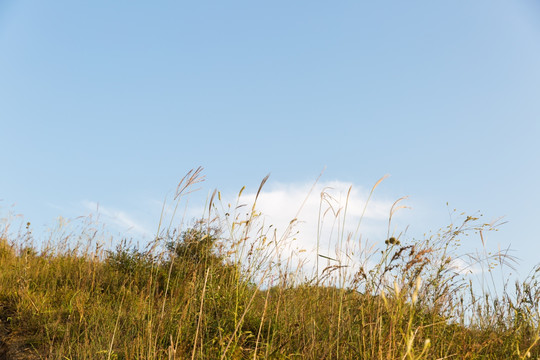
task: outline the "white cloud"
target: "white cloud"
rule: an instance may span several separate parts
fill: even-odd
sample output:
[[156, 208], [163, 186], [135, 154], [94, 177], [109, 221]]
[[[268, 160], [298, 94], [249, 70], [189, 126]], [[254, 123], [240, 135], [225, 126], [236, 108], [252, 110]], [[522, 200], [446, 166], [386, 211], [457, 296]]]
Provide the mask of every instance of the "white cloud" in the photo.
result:
[[[389, 215], [393, 202], [389, 200], [380, 200], [375, 192], [366, 207], [370, 191], [354, 184], [340, 181], [319, 182], [309, 193], [313, 185], [309, 183], [299, 184], [271, 184], [262, 190], [257, 200], [255, 209], [262, 214], [259, 220], [264, 222], [266, 228], [271, 225], [276, 231], [278, 238], [287, 237], [290, 245], [284, 249], [284, 256], [291, 256], [296, 259], [295, 264], [301, 257], [309, 261], [305, 269], [313, 269], [317, 256], [317, 237], [319, 236], [319, 254], [332, 258], [341, 258], [342, 264], [349, 261], [345, 257], [346, 247], [350, 255], [354, 251], [357, 257], [368, 244], [383, 243], [387, 236]], [[247, 216], [256, 197], [256, 191], [244, 191], [239, 200], [232, 195], [223, 197], [224, 212], [233, 212], [237, 205], [246, 205], [237, 209], [236, 214]], [[289, 224], [294, 218], [298, 218], [292, 232], [286, 233]], [[328, 260], [319, 257], [319, 270], [327, 265]]]

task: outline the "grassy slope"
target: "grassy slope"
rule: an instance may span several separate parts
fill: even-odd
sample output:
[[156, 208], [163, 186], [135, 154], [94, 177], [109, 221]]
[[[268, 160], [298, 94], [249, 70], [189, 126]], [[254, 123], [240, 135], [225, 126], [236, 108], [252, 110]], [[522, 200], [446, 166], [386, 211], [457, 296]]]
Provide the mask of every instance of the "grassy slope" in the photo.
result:
[[304, 283], [291, 287], [283, 277], [278, 285], [262, 291], [234, 265], [212, 252], [213, 240], [201, 247], [187, 244], [199, 244], [204, 232], [195, 231], [172, 240], [159, 256], [125, 246], [111, 252], [50, 248], [39, 251], [31, 247], [18, 247], [7, 239], [1, 239], [0, 247], [0, 358], [11, 359], [120, 359], [249, 358], [368, 359], [429, 358], [489, 359], [520, 358], [529, 349], [534, 358], [540, 356], [540, 349], [533, 345], [538, 335], [537, 318], [525, 312], [526, 306], [509, 309], [485, 309], [489, 305], [477, 303], [474, 325], [466, 326], [443, 316], [445, 304], [434, 305], [417, 298], [430, 294], [413, 284], [407, 289], [385, 291], [383, 296], [363, 295], [355, 290]]
[[[399, 237], [386, 239], [385, 248], [359, 253], [337, 250], [337, 255], [319, 275], [306, 277], [302, 268], [291, 269], [282, 257], [287, 231], [279, 239], [264, 227], [256, 228], [258, 214], [254, 204], [250, 213], [229, 207], [219, 213], [211, 197], [212, 221], [207, 219], [182, 232], [166, 230], [145, 249], [131, 247], [123, 241], [115, 251], [104, 251], [94, 231], [68, 232], [36, 249], [33, 243], [29, 223], [25, 233], [10, 236], [8, 223], [0, 235], [0, 359], [385, 359], [513, 359], [540, 358], [539, 334], [540, 266], [510, 294], [506, 285], [501, 295], [476, 290], [468, 280], [455, 271], [453, 247], [465, 233], [487, 231], [492, 225], [478, 223], [478, 219], [467, 215], [459, 225], [451, 224], [439, 233], [424, 240], [401, 244]], [[201, 168], [188, 173], [178, 186], [175, 200], [201, 180]], [[506, 254], [486, 254], [483, 260], [488, 270], [496, 263], [504, 266]], [[354, 257], [356, 266], [346, 262]]]

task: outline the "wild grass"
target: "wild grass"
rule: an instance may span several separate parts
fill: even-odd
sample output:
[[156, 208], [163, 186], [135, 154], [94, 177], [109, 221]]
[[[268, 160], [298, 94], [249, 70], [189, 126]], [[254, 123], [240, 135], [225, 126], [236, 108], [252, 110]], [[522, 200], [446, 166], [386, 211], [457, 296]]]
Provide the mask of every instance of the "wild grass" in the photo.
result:
[[[341, 243], [335, 257], [319, 254], [315, 271], [305, 263], [285, 256], [283, 249], [287, 246], [295, 221], [281, 235], [262, 224], [255, 202], [246, 211], [240, 199], [234, 206], [221, 204], [221, 193], [215, 192], [206, 207], [206, 215], [189, 226], [163, 226], [163, 220], [155, 240], [142, 248], [124, 240], [108, 250], [93, 226], [84, 226], [77, 232], [62, 233], [53, 240], [36, 244], [29, 224], [20, 232], [11, 232], [7, 222], [0, 236], [0, 359], [492, 359], [515, 359], [540, 358], [539, 334], [540, 267], [535, 268], [527, 279], [511, 287], [507, 282], [499, 292], [484, 286], [477, 289], [463, 268], [456, 269], [456, 245], [466, 233], [484, 234], [497, 224], [484, 224], [476, 217], [464, 215], [441, 231], [418, 241], [390, 233], [381, 249], [358, 245], [358, 235], [338, 231]], [[481, 276], [492, 283], [491, 266], [510, 267], [512, 259], [507, 253], [490, 254], [485, 252], [476, 257], [475, 262], [484, 266]], [[176, 196], [178, 202], [203, 178], [199, 169], [188, 174], [179, 185]], [[344, 227], [347, 204], [334, 213], [338, 226]], [[400, 205], [399, 200], [392, 209], [389, 222]]]

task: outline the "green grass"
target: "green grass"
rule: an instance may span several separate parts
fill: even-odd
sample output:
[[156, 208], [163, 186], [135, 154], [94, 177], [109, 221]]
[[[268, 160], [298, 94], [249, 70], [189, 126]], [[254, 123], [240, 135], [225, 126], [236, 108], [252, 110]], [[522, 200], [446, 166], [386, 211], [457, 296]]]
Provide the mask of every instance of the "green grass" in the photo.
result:
[[[255, 205], [245, 214], [234, 206], [219, 208], [220, 194], [216, 193], [209, 202], [207, 216], [185, 229], [163, 228], [155, 240], [143, 249], [121, 240], [116, 248], [106, 250], [96, 233], [85, 228], [39, 245], [34, 244], [30, 225], [19, 234], [10, 233], [7, 227], [0, 237], [0, 359], [513, 359], [540, 358], [539, 335], [539, 312], [540, 288], [536, 278], [539, 268], [511, 291], [507, 283], [501, 292], [475, 289], [468, 278], [454, 271], [455, 245], [463, 235], [488, 230], [493, 226], [468, 215], [432, 237], [414, 241], [390, 236], [382, 248], [355, 252], [355, 264], [345, 262], [345, 249], [341, 258], [330, 260], [320, 258], [321, 274], [310, 274], [308, 268], [288, 262], [282, 254], [288, 236], [279, 237], [260, 224]], [[489, 281], [491, 265], [504, 266], [512, 259], [504, 254], [484, 255], [479, 261], [486, 266], [485, 278]], [[177, 201], [200, 179], [200, 172], [193, 172], [178, 186]], [[344, 244], [353, 238], [344, 236]]]

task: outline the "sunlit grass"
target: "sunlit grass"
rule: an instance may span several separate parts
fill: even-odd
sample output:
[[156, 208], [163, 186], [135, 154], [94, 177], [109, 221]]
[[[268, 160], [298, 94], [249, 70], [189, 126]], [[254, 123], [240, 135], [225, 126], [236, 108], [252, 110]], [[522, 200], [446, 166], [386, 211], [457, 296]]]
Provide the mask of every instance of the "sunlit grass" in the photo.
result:
[[[499, 293], [476, 287], [463, 266], [457, 267], [459, 239], [468, 233], [481, 235], [497, 226], [484, 223], [478, 217], [462, 215], [446, 228], [423, 239], [409, 239], [391, 230], [392, 217], [402, 204], [398, 199], [389, 214], [388, 235], [381, 248], [370, 247], [358, 240], [361, 228], [354, 234], [345, 233], [347, 201], [334, 212], [338, 245], [335, 256], [318, 253], [316, 264], [291, 259], [284, 250], [292, 240], [295, 218], [281, 234], [265, 225], [255, 203], [242, 207], [241, 190], [236, 204], [224, 204], [218, 191], [212, 195], [201, 218], [187, 226], [176, 226], [172, 220], [162, 218], [155, 240], [141, 248], [123, 239], [111, 248], [106, 246], [96, 227], [83, 224], [78, 231], [61, 232], [49, 241], [35, 243], [30, 224], [20, 232], [9, 232], [8, 223], [0, 234], [0, 359], [421, 359], [512, 359], [539, 358], [539, 268], [534, 269], [526, 280], [512, 287], [507, 283]], [[476, 275], [492, 283], [491, 268], [511, 266], [512, 258], [504, 253], [480, 253], [474, 266], [484, 270]], [[176, 207], [203, 177], [198, 169], [189, 173], [179, 185], [175, 195]], [[321, 214], [324, 210], [325, 194], [321, 194]], [[266, 181], [266, 177], [257, 192], [257, 197]]]

